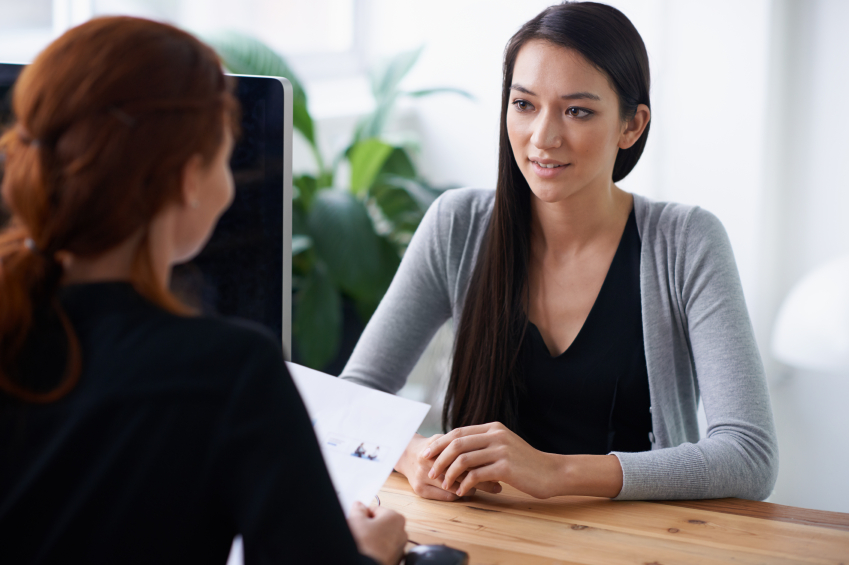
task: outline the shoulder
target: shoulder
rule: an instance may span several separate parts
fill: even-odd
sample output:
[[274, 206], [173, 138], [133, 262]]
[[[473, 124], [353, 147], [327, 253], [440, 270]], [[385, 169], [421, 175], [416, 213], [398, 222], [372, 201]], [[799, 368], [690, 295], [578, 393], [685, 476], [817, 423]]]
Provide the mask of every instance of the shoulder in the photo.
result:
[[726, 232], [720, 220], [712, 213], [698, 206], [671, 202], [656, 201], [634, 193], [634, 206], [641, 238], [654, 247], [669, 247], [679, 250], [696, 247], [709, 247], [713, 245], [726, 245], [728, 240]]
[[455, 303], [457, 288], [464, 288], [472, 270], [482, 241], [487, 231], [495, 200], [495, 191], [475, 188], [461, 188], [446, 190], [431, 204], [413, 236], [403, 257], [395, 282], [405, 280], [406, 284], [419, 285], [416, 295], [420, 296], [425, 292], [422, 285], [430, 285], [430, 290], [437, 290], [447, 296], [451, 304]]
[[202, 316], [185, 317], [171, 316], [170, 331], [182, 340], [187, 347], [202, 350], [215, 357], [229, 357], [260, 353], [272, 353], [282, 355], [282, 347], [280, 341], [267, 329], [259, 324], [238, 318]]
[[470, 239], [477, 240], [479, 235], [486, 230], [491, 216], [495, 198], [495, 191], [491, 189], [471, 188], [448, 189], [436, 199], [429, 209], [422, 223], [425, 230], [430, 230], [441, 240], [456, 243], [464, 242]]
[[635, 195], [635, 205], [642, 242], [642, 255], [647, 271], [656, 274], [647, 280], [653, 280], [655, 285], [664, 285], [666, 281], [677, 288], [686, 302], [707, 285], [718, 286], [726, 292], [739, 287], [739, 277], [731, 243], [726, 231], [720, 220], [712, 213], [698, 206], [666, 202], [657, 202]]
[[440, 212], [448, 215], [455, 214], [467, 215], [477, 213], [482, 213], [487, 214], [491, 213], [495, 197], [495, 191], [492, 189], [476, 188], [467, 187], [447, 190], [438, 197], [434, 204], [437, 205]]
[[157, 309], [140, 328], [132, 349], [139, 352], [146, 352], [143, 360], [138, 360], [149, 370], [165, 375], [180, 375], [183, 382], [198, 380], [209, 384], [231, 382], [247, 372], [257, 371], [278, 371], [283, 364], [283, 354], [281, 342], [269, 331], [258, 324], [234, 318], [203, 316], [180, 316]]

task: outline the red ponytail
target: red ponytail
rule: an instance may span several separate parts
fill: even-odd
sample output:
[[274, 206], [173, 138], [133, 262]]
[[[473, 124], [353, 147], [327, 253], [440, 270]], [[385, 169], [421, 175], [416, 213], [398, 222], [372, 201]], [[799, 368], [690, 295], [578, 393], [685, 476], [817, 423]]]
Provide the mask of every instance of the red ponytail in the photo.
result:
[[[181, 170], [192, 155], [199, 154], [209, 163], [222, 142], [226, 118], [234, 119], [237, 105], [215, 52], [192, 36], [169, 25], [135, 18], [98, 18], [70, 30], [49, 46], [18, 78], [12, 99], [17, 123], [0, 138], [0, 150], [5, 156], [2, 197], [12, 219], [0, 235], [0, 391], [28, 402], [52, 402], [73, 389], [81, 370], [80, 349], [71, 324], [56, 298], [64, 270], [56, 255], [65, 252], [77, 257], [96, 257], [142, 231], [131, 282], [143, 296], [173, 313], [189, 312], [154, 276], [146, 233], [150, 221], [166, 204], [181, 200]], [[32, 380], [19, 373], [19, 358], [28, 340], [37, 338], [36, 312], [46, 312], [63, 327], [67, 344], [66, 369], [51, 386], [34, 389], [23, 384]]]

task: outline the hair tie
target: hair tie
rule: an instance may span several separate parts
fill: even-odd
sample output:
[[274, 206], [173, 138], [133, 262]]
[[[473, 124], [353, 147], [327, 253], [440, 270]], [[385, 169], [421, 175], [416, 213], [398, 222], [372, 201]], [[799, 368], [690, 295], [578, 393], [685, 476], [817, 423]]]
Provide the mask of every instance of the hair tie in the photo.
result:
[[23, 125], [18, 122], [15, 127], [16, 132], [19, 138], [24, 144], [36, 147], [40, 146], [40, 142], [38, 139], [34, 139]]
[[36, 254], [49, 261], [55, 261], [55, 258], [40, 248], [36, 243], [33, 238], [28, 237], [23, 240], [24, 245], [31, 253]]

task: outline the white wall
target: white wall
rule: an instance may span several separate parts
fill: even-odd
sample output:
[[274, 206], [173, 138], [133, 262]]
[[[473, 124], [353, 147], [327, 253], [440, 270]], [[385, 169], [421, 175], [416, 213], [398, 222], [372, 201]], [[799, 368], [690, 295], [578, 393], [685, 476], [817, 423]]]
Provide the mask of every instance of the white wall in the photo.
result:
[[[849, 19], [849, 3], [842, 0], [820, 0], [805, 3], [789, 2], [776, 3], [783, 44], [773, 50], [785, 54], [775, 81], [774, 102], [768, 113], [774, 139], [780, 140], [767, 165], [772, 168], [764, 196], [765, 208], [772, 213], [766, 235], [773, 243], [771, 260], [763, 266], [774, 280], [773, 289], [763, 285], [767, 301], [762, 317], [770, 324], [774, 319], [778, 300], [807, 272], [828, 260], [849, 253], [849, 141], [844, 133], [849, 130], [849, 37], [845, 32]], [[789, 370], [773, 365], [773, 375], [780, 377], [772, 386], [773, 408], [778, 429], [781, 458], [780, 474], [772, 500], [790, 505], [849, 512], [849, 409], [849, 371], [831, 375]]]

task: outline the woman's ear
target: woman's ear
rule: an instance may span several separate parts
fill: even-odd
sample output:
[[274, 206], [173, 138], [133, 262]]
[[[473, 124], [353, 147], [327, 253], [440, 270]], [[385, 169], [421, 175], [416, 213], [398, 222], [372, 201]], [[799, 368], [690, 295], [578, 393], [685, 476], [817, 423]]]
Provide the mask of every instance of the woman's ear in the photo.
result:
[[181, 188], [183, 205], [193, 208], [198, 208], [200, 204], [200, 195], [202, 184], [203, 161], [199, 153], [191, 156], [183, 166], [182, 175], [182, 184]]
[[631, 120], [627, 121], [621, 134], [618, 146], [621, 149], [628, 149], [637, 141], [645, 130], [649, 123], [651, 118], [651, 112], [648, 106], [644, 104], [640, 104]]

